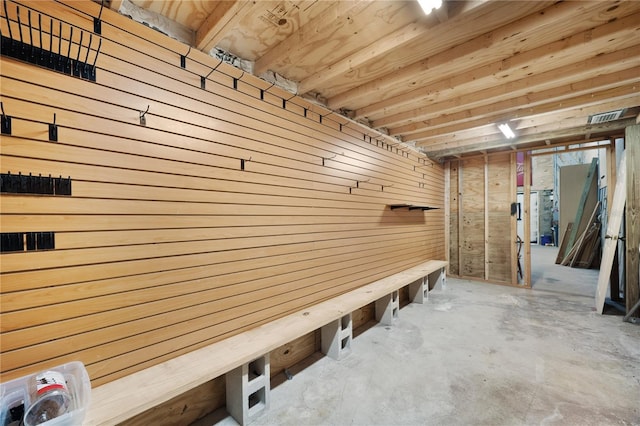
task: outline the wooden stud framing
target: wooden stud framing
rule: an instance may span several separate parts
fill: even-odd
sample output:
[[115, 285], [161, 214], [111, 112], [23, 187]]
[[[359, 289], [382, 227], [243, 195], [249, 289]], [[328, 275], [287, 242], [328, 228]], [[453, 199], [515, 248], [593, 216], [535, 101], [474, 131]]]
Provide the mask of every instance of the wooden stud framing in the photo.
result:
[[449, 264], [450, 260], [450, 249], [451, 219], [451, 208], [450, 204], [451, 200], [451, 161], [447, 161], [444, 166], [444, 179], [445, 183], [444, 194], [444, 223], [445, 227], [444, 240], [445, 250], [444, 248], [445, 256], [445, 260], [448, 262], [446, 268], [447, 275], [450, 273], [450, 268]]
[[627, 186], [626, 190], [625, 233], [626, 238], [625, 243], [626, 247], [625, 266], [626, 275], [625, 284], [625, 297], [627, 314], [640, 318], [640, 311], [630, 312], [640, 299], [640, 278], [639, 274], [640, 260], [640, 124], [626, 128], [625, 140], [627, 161], [626, 172]]
[[[511, 216], [510, 220], [511, 262], [511, 281], [513, 285], [518, 285], [518, 264], [519, 264], [517, 244], [517, 214]], [[510, 175], [509, 182], [511, 203], [517, 203], [517, 169], [516, 152], [510, 154]]]
[[463, 186], [463, 175], [464, 169], [462, 160], [458, 160], [458, 188], [457, 186], [458, 194], [458, 242], [457, 246], [458, 254], [458, 274], [463, 276], [462, 257], [462, 247], [464, 239], [463, 235], [464, 237], [463, 203], [464, 196], [462, 188]]
[[523, 191], [524, 195], [524, 206], [523, 210], [524, 230], [524, 236], [523, 241], [524, 246], [523, 251], [524, 268], [523, 275], [523, 283], [525, 287], [531, 287], [531, 230], [530, 215], [531, 179], [531, 157], [529, 152], [525, 152], [524, 159], [524, 187]]
[[484, 194], [484, 279], [487, 280], [489, 279], [489, 170], [488, 157], [484, 156], [483, 176]]

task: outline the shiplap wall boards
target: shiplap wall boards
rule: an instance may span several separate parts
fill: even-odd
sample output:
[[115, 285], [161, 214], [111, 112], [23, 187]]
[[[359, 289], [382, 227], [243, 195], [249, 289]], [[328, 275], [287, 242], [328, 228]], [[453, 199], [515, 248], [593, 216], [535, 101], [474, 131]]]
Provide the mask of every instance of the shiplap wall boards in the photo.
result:
[[[95, 66], [92, 81], [3, 54], [0, 85], [3, 117], [11, 118], [11, 129], [1, 136], [1, 174], [71, 179], [74, 188], [68, 193], [5, 191], [0, 195], [2, 233], [55, 233], [54, 248], [1, 253], [1, 368], [3, 381], [77, 359], [85, 363], [94, 387], [183, 354], [431, 259], [444, 259], [444, 182], [442, 166], [374, 132], [297, 97], [141, 25], [125, 32], [122, 27], [129, 19], [105, 10], [99, 35], [93, 30], [100, 7], [97, 3], [40, 1], [24, 3], [8, 2], [0, 23], [3, 36], [27, 34], [27, 13], [40, 16], [42, 38], [30, 40], [40, 51], [48, 49], [50, 36], [66, 56]], [[436, 207], [431, 210], [390, 209], [399, 204]], [[51, 125], [55, 128], [57, 141], [50, 138]]]

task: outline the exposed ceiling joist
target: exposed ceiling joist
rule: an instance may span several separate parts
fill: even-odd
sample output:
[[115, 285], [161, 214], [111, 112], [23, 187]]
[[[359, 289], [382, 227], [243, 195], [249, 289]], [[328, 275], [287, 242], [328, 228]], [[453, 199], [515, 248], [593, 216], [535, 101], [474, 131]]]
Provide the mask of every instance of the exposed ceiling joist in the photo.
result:
[[[515, 54], [510, 40], [517, 40], [519, 49], [546, 44], [566, 32], [567, 21], [582, 19], [583, 12], [577, 14], [575, 8], [563, 2], [551, 6], [538, 13], [534, 13], [516, 21], [502, 26], [492, 31], [486, 32], [470, 40], [398, 70], [394, 73], [358, 86], [329, 98], [328, 104], [331, 109], [339, 105], [345, 106], [350, 109], [357, 109], [374, 101], [398, 94], [408, 87], [421, 87], [441, 75], [450, 75], [468, 68], [470, 64], [477, 66], [493, 62], [497, 59], [507, 59]], [[536, 7], [545, 6], [545, 2], [538, 2]], [[548, 31], [539, 34], [541, 27]]]
[[[433, 93], [430, 97], [422, 100], [424, 106], [415, 106], [406, 112], [394, 114], [389, 113], [380, 119], [372, 121], [372, 126], [396, 128], [398, 133], [403, 133], [401, 125], [407, 125], [406, 131], [412, 131], [416, 126], [411, 126], [412, 122], [428, 119], [448, 112], [457, 108], [461, 105], [471, 106], [484, 104], [490, 100], [494, 102], [543, 90], [547, 90], [579, 82], [585, 79], [589, 79], [621, 69], [626, 65], [631, 66], [635, 63], [640, 63], [640, 45], [604, 54], [593, 53], [591, 57], [585, 59], [580, 63], [571, 64], [527, 75], [517, 79], [504, 78], [502, 83], [497, 85], [491, 85], [482, 81], [474, 75], [468, 77], [471, 81], [467, 84], [460, 84], [453, 88], [447, 89]], [[526, 71], [534, 71], [527, 67]], [[484, 78], [496, 78], [492, 76]]]
[[208, 52], [215, 47], [226, 34], [226, 32], [240, 21], [251, 9], [249, 2], [238, 0], [218, 1], [213, 11], [196, 31], [195, 44], [198, 49]]
[[338, 27], [349, 25], [352, 14], [357, 14], [367, 7], [367, 2], [363, 0], [350, 0], [348, 1], [340, 1], [335, 8], [328, 9], [319, 16], [275, 46], [255, 62], [255, 73], [259, 75], [269, 70], [276, 69], [279, 62], [291, 62], [289, 58], [296, 55], [294, 52], [301, 52], [305, 47], [324, 39], [326, 32], [333, 32]]
[[[473, 152], [505, 149], [496, 122], [511, 122], [528, 148], [536, 143], [550, 147], [569, 138], [583, 140], [599, 130], [586, 127], [588, 116], [624, 107], [627, 112], [616, 121], [625, 122], [630, 114], [637, 116], [640, 63], [640, 2], [631, 0], [576, 1], [534, 0], [445, 0], [441, 11], [424, 16], [415, 0], [322, 0], [238, 0], [215, 2], [207, 0], [178, 0], [168, 3], [161, 0], [131, 0], [139, 6], [161, 13], [196, 32], [195, 46], [206, 51], [218, 47], [240, 58], [255, 61], [254, 74], [259, 75], [269, 69], [298, 84], [298, 93], [326, 103], [331, 110], [347, 115], [417, 147], [426, 153], [450, 150], [463, 157]], [[576, 131], [584, 131], [582, 135], [566, 136]], [[537, 141], [535, 132], [547, 136]]]
[[495, 150], [502, 148], [513, 147], [517, 149], [520, 146], [540, 141], [542, 146], [546, 138], [576, 138], [576, 136], [589, 134], [594, 135], [599, 134], [603, 140], [607, 139], [613, 135], [620, 135], [624, 134], [624, 129], [629, 126], [634, 124], [635, 118], [628, 119], [595, 125], [589, 125], [572, 128], [563, 129], [562, 131], [553, 131], [546, 133], [538, 133], [519, 137], [515, 140], [497, 140], [492, 142], [472, 145], [444, 150], [430, 152], [429, 156], [434, 159], [439, 161], [466, 152], [487, 149]]
[[[605, 89], [595, 92], [584, 90], [577, 97], [567, 88], [565, 97], [558, 97], [548, 102], [541, 96], [536, 96], [540, 101], [534, 105], [526, 102], [527, 97], [511, 99], [482, 107], [459, 112], [439, 117], [429, 121], [434, 125], [441, 125], [437, 134], [434, 129], [424, 130], [411, 134], [408, 139], [418, 141], [434, 136], [503, 121], [511, 120], [562, 110], [599, 104], [603, 102], [634, 97], [640, 88], [640, 75], [635, 75], [632, 82], [622, 86], [616, 86], [604, 85]], [[603, 79], [612, 78], [609, 76], [604, 76]]]

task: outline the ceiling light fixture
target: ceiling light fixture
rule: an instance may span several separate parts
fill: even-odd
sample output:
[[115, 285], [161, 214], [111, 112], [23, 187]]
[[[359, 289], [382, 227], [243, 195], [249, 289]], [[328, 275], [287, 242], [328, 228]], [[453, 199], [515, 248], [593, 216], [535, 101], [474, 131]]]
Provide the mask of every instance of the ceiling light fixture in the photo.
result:
[[510, 127], [508, 123], [502, 123], [504, 124], [499, 124], [498, 127], [507, 139], [511, 139], [515, 138], [515, 134], [511, 128]]
[[442, 5], [442, 0], [418, 0], [418, 2], [426, 15], [429, 15], [433, 9], [437, 9], [441, 7]]

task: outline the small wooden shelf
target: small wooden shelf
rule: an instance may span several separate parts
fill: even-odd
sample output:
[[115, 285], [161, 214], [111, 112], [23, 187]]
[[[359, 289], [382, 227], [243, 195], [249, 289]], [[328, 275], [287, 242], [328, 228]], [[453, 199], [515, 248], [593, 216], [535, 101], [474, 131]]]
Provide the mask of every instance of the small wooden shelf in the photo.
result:
[[420, 210], [424, 211], [438, 209], [440, 209], [436, 207], [426, 206], [422, 206], [406, 204], [390, 204], [389, 206], [391, 210], [406, 208], [409, 210]]

